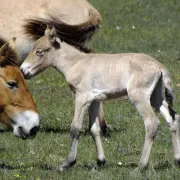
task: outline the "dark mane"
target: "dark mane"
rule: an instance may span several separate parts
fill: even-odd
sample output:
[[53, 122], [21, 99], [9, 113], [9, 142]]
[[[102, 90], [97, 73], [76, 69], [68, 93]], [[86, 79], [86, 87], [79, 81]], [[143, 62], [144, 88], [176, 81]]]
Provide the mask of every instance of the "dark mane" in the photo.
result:
[[[19, 66], [19, 59], [17, 55], [16, 51], [9, 46], [8, 47], [4, 53], [0, 55], [0, 66], [11, 65]], [[6, 44], [8, 44], [8, 42], [2, 38], [0, 36], [0, 51], [2, 47], [2, 46]]]
[[43, 36], [46, 28], [47, 26], [54, 27], [56, 27], [55, 28], [57, 32], [57, 36], [63, 41], [64, 41], [69, 44], [74, 46], [80, 50], [85, 52], [88, 53], [92, 51], [86, 47], [85, 48], [85, 43], [89, 40], [90, 40], [93, 34], [99, 27], [100, 19], [92, 20], [95, 18], [93, 12], [90, 11], [90, 16], [89, 20], [84, 23], [76, 25], [71, 25], [67, 24], [59, 19], [60, 18], [50, 15], [48, 15], [48, 19], [41, 18], [37, 18], [27, 19], [24, 25], [24, 32], [28, 35], [33, 39], [36, 40]]

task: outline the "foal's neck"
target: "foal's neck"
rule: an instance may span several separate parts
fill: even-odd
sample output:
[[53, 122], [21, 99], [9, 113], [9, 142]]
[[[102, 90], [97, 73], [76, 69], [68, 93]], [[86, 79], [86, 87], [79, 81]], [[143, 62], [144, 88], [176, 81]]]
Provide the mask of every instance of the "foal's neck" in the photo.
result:
[[88, 55], [83, 52], [82, 52], [76, 48], [64, 42], [61, 42], [60, 47], [61, 48], [57, 51], [57, 55], [55, 59], [53, 64], [54, 68], [58, 70], [58, 71], [64, 75], [65, 75], [66, 72], [80, 61], [81, 61]]

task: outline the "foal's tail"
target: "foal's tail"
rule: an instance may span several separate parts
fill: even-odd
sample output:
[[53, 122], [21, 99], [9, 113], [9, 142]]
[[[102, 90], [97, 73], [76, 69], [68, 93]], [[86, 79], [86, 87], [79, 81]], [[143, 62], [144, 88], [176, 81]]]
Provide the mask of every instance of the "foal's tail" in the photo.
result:
[[165, 68], [161, 69], [162, 73], [162, 78], [164, 83], [165, 89], [165, 96], [168, 103], [169, 107], [172, 107], [173, 106], [174, 90], [174, 89], [171, 77], [169, 71], [164, 67]]

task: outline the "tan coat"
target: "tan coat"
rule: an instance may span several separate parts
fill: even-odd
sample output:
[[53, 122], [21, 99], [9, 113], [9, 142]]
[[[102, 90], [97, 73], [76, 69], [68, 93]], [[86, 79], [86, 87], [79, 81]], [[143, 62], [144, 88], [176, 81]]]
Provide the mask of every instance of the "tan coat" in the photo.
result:
[[[147, 166], [154, 138], [155, 138], [160, 122], [152, 108], [153, 107], [162, 114], [168, 125], [172, 134], [174, 153], [174, 157], [176, 162], [180, 163], [180, 148], [179, 125], [179, 115], [172, 109], [173, 99], [173, 89], [171, 77], [167, 69], [159, 62], [155, 59], [147, 55], [138, 53], [110, 54], [85, 54], [74, 47], [60, 40], [56, 35], [56, 31], [54, 28], [45, 30], [45, 35], [36, 42], [34, 47], [22, 65], [21, 68], [25, 75], [25, 76], [30, 77], [51, 66], [58, 70], [63, 75], [75, 94], [75, 111], [73, 120], [71, 126], [71, 148], [67, 160], [60, 166], [60, 170], [63, 170], [72, 166], [76, 162], [76, 158], [79, 134], [81, 130], [85, 113], [88, 108], [89, 111], [90, 123], [90, 130], [95, 141], [98, 155], [98, 164], [101, 165], [105, 163], [105, 159], [104, 152], [100, 138], [100, 132], [98, 110], [100, 100], [101, 101], [120, 97], [126, 94], [134, 105], [144, 121], [146, 133], [145, 141], [139, 166], [143, 168]], [[167, 102], [164, 99], [162, 88], [165, 87], [165, 95]]]

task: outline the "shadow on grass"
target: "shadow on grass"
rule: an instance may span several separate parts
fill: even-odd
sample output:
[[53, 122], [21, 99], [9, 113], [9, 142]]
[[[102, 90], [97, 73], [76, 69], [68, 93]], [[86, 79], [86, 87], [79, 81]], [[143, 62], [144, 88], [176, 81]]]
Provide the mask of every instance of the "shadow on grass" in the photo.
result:
[[17, 169], [12, 166], [4, 163], [0, 163], [0, 170], [4, 170], [2, 169], [7, 170], [12, 170]]
[[167, 169], [168, 168], [172, 168], [172, 164], [171, 164], [167, 161], [163, 162], [162, 162], [155, 166], [154, 169], [158, 171], [159, 170]]
[[[48, 127], [42, 128], [41, 127], [40, 132], [51, 133], [70, 133], [70, 126], [62, 128], [56, 128]], [[106, 132], [103, 134], [103, 136], [108, 137], [110, 137], [112, 131], [113, 132], [117, 132], [118, 133], [123, 132], [126, 130], [122, 128], [116, 128], [111, 126], [107, 126]], [[89, 135], [90, 135], [90, 133], [89, 128], [83, 128], [82, 133], [84, 136]]]
[[36, 168], [40, 170], [51, 171], [57, 171], [56, 167], [49, 166], [48, 164], [35, 164], [27, 166], [25, 165], [22, 166], [18, 165], [12, 165], [4, 163], [0, 163], [0, 170], [19, 170], [17, 169], [21, 170], [19, 169], [24, 170], [28, 170], [32, 168], [34, 168], [32, 169]]
[[40, 132], [51, 133], [69, 133], [70, 132], [70, 128], [55, 128], [45, 127], [47, 128], [42, 128], [41, 127]]
[[4, 150], [6, 149], [1, 147], [0, 149], [0, 153], [4, 151], [6, 151]]
[[11, 130], [9, 129], [0, 129], [0, 133], [4, 133], [11, 132]]
[[123, 168], [134, 169], [138, 167], [138, 164], [136, 163], [130, 163], [123, 165], [119, 165], [114, 163], [110, 163], [106, 162], [106, 164], [101, 166], [99, 166], [95, 163], [84, 163], [80, 165], [78, 164], [74, 165], [79, 169], [87, 170], [89, 171], [93, 170], [97, 170], [97, 171], [105, 169], [108, 170], [106, 169], [119, 168]]
[[[26, 166], [26, 165], [21, 166], [19, 165], [12, 165], [4, 163], [0, 163], [0, 171], [3, 170], [7, 171], [7, 170], [11, 171], [16, 170], [20, 170], [27, 171], [31, 169], [31, 168], [40, 170], [45, 171], [53, 171], [59, 173], [61, 172], [56, 168], [58, 167], [54, 167], [47, 164], [35, 164]], [[135, 170], [138, 166], [138, 164], [136, 163], [130, 163], [120, 166], [116, 164], [104, 164], [106, 165], [100, 167], [95, 163], [90, 163], [92, 164], [83, 163], [85, 164], [78, 165], [78, 164], [71, 168], [76, 168], [80, 170], [93, 171], [100, 171], [105, 169], [106, 170], [114, 168], [125, 168]], [[167, 168], [172, 168], [172, 166], [167, 160], [166, 162], [159, 164], [153, 168], [157, 171], [160, 171]], [[148, 168], [141, 171], [145, 173]]]
[[[171, 164], [167, 161], [160, 163], [153, 168], [158, 171], [159, 170], [160, 171], [168, 168], [172, 168], [172, 164]], [[138, 163], [132, 163], [134, 162], [127, 164], [123, 167], [130, 168], [137, 168], [138, 167]], [[148, 165], [148, 167], [144, 169], [144, 171], [148, 170], [150, 168]]]
[[[62, 134], [70, 134], [70, 128], [47, 128], [49, 127], [40, 129], [40, 132], [49, 133], [54, 133], [57, 134], [55, 133], [59, 134], [57, 133]], [[90, 129], [83, 129], [82, 134], [83, 136], [90, 135], [89, 130]]]
[[[81, 168], [81, 169], [90, 170], [94, 169], [96, 170], [107, 169], [118, 168], [116, 167], [121, 168], [133, 169], [131, 170], [138, 168], [138, 163], [130, 162], [132, 163], [129, 163], [122, 165], [121, 166], [113, 163], [106, 163], [104, 166], [98, 167], [97, 164], [93, 163], [89, 164], [76, 165], [78, 169]], [[158, 170], [160, 171], [168, 168], [172, 168], [173, 166], [170, 162], [166, 161], [164, 162], [163, 162], [155, 166], [154, 168], [157, 172]], [[145, 173], [147, 169], [148, 170], [150, 167], [148, 169], [148, 167], [144, 169], [142, 169], [142, 173], [144, 171]]]
[[[59, 128], [45, 127], [40, 128], [39, 132], [40, 130], [40, 132], [49, 133], [65, 133], [69, 134], [70, 132], [70, 126], [69, 126], [62, 128], [63, 127]], [[103, 135], [103, 136], [108, 137], [110, 137], [112, 131], [113, 132], [117, 132], [118, 133], [123, 132], [126, 130], [122, 128], [117, 128], [113, 126], [107, 126], [106, 132]], [[82, 135], [86, 136], [87, 135], [89, 136], [90, 135], [89, 128], [84, 128], [82, 131]], [[11, 129], [5, 129], [7, 128], [2, 129], [1, 127], [0, 132], [1, 133], [8, 133], [12, 131]]]

